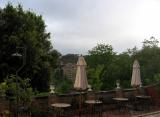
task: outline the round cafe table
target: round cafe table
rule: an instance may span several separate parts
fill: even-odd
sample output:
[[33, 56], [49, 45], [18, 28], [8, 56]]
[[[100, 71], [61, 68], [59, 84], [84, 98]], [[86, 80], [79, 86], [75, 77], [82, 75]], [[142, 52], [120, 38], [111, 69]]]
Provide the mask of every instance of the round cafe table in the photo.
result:
[[88, 104], [101, 104], [103, 102], [99, 100], [86, 100], [85, 103]]
[[140, 110], [149, 110], [150, 109], [151, 101], [151, 96], [143, 95], [140, 95], [136, 96], [136, 98], [139, 103]]
[[61, 117], [63, 114], [64, 109], [70, 107], [71, 105], [67, 103], [55, 103], [50, 105], [53, 107], [54, 107], [56, 115], [56, 117]]
[[118, 101], [128, 101], [128, 98], [118, 97], [120, 98], [116, 97], [118, 98], [113, 98], [113, 100]]
[[72, 106], [71, 105], [67, 103], [55, 103], [50, 105], [53, 107], [60, 108], [64, 108]]
[[113, 98], [113, 100], [115, 100], [117, 104], [117, 108], [119, 109], [120, 112], [122, 109], [126, 109], [126, 103], [128, 100], [128, 98], [118, 97], [117, 98]]
[[[88, 106], [90, 111], [92, 112], [88, 114], [92, 114], [90, 115], [93, 116], [95, 112], [95, 106], [103, 103], [101, 102], [103, 101], [97, 100], [86, 100], [85, 102]], [[98, 108], [100, 109], [101, 108], [100, 112], [101, 111], [102, 111], [102, 105], [100, 105], [101, 107]]]
[[143, 95], [139, 95], [135, 97], [137, 98], [146, 99], [150, 99], [152, 97], [150, 96]]

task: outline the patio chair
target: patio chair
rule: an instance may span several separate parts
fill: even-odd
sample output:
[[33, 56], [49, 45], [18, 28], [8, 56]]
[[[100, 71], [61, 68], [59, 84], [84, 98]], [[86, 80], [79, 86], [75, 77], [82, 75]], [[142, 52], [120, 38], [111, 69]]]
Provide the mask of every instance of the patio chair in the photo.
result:
[[137, 110], [137, 107], [138, 103], [134, 94], [133, 91], [131, 92], [126, 92], [124, 96], [124, 97], [128, 98], [128, 103], [127, 101], [126, 108], [129, 110], [127, 111], [132, 111]]
[[[91, 91], [86, 94], [85, 105], [84, 107], [85, 111], [84, 111], [86, 116], [88, 117], [95, 116], [93, 117], [97, 116], [95, 117], [101, 117], [103, 112], [103, 104], [102, 97], [100, 97], [98, 92]], [[94, 100], [96, 102], [102, 102], [100, 103], [94, 103]], [[93, 100], [93, 103], [91, 103], [93, 104], [89, 103], [91, 101], [92, 102]], [[87, 102], [88, 100], [88, 103]]]
[[73, 97], [71, 101], [71, 108], [73, 112], [73, 116], [75, 116], [79, 114], [79, 103], [77, 99], [75, 98], [77, 97]]
[[71, 105], [71, 106], [68, 107], [55, 107], [55, 106], [50, 108], [51, 110], [51, 112], [50, 113], [54, 115], [56, 117], [71, 117], [72, 115], [72, 106], [71, 108], [72, 105], [71, 102], [71, 98], [67, 98], [68, 95], [66, 94], [59, 94], [54, 97], [54, 102], [52, 103], [60, 103], [71, 104]]
[[152, 105], [155, 106], [160, 106], [160, 95], [159, 95], [155, 85], [151, 85], [147, 87], [146, 88], [147, 95], [151, 96]]
[[151, 99], [147, 93], [146, 89], [144, 88], [146, 87], [138, 87], [134, 89], [134, 98], [132, 99], [133, 101], [132, 105], [134, 105], [133, 108], [134, 106], [133, 110], [140, 111], [149, 111], [150, 110], [151, 100]]

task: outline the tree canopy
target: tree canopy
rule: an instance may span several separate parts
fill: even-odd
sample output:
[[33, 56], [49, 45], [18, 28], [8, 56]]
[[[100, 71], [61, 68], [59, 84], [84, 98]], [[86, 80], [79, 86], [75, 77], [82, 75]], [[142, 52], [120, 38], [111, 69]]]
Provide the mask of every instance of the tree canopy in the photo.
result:
[[158, 40], [154, 38], [156, 37], [152, 37], [149, 39], [145, 39], [143, 42], [143, 46], [140, 50], [136, 47], [135, 47], [124, 52], [119, 54], [115, 53], [112, 47], [112, 46], [105, 44], [99, 44], [89, 51], [89, 53], [86, 57], [86, 60], [88, 64], [87, 70], [89, 82], [93, 88], [99, 90], [103, 90], [114, 89], [116, 86], [116, 80], [120, 80], [120, 83], [122, 87], [126, 88], [130, 87], [131, 78], [132, 74], [132, 67], [134, 59], [138, 59], [139, 63], [140, 63], [141, 77], [143, 85], [146, 85], [160, 81], [160, 61], [159, 63], [160, 57], [160, 47], [158, 47]]
[[112, 61], [115, 54], [113, 51], [113, 49], [111, 45], [103, 44], [97, 44], [97, 46], [96, 46], [87, 52], [90, 54], [87, 57], [86, 55], [86, 59], [88, 66], [88, 75], [89, 83], [91, 83], [91, 85], [92, 85], [94, 89], [98, 90], [102, 89], [103, 83], [104, 85], [103, 79], [104, 78], [100, 76], [104, 73], [105, 70]]
[[[20, 5], [16, 6], [15, 8], [12, 4], [8, 3], [5, 8], [1, 9], [0, 10], [0, 64], [0, 81], [2, 81], [10, 74], [15, 74], [16, 69], [21, 66], [22, 62], [22, 60], [17, 58], [15, 60], [11, 55], [16, 52], [16, 47], [25, 47], [26, 49], [26, 64], [24, 68], [19, 72], [20, 77], [24, 78], [27, 77], [31, 79], [32, 88], [41, 91], [47, 90], [48, 89], [48, 85], [50, 78], [51, 72], [56, 65], [56, 61], [58, 57], [60, 54], [55, 50], [54, 50], [50, 41], [50, 35], [51, 34], [46, 31], [46, 26], [42, 17], [43, 16], [37, 15], [33, 12], [28, 10], [23, 10], [22, 6]], [[19, 48], [17, 51], [21, 54], [23, 55], [23, 51], [22, 48]]]

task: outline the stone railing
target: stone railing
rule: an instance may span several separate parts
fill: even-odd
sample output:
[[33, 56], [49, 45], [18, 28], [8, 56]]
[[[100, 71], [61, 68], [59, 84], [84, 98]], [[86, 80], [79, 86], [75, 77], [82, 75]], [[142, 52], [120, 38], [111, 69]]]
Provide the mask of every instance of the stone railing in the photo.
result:
[[[33, 108], [37, 108], [41, 110], [47, 111], [51, 104], [55, 103], [56, 102], [60, 102], [73, 103], [72, 101], [74, 100], [78, 102], [80, 101], [80, 95], [82, 98], [81, 102], [82, 101], [88, 99], [99, 99], [103, 100], [104, 104], [108, 104], [112, 103], [112, 98], [114, 97], [123, 96], [128, 98], [132, 97], [136, 94], [145, 93], [145, 89], [144, 91], [142, 87], [142, 89], [138, 90], [131, 88], [133, 89], [124, 89], [122, 90], [120, 89], [117, 90], [103, 91], [94, 92], [96, 91], [83, 92], [74, 92], [66, 94], [57, 94], [59, 93], [50, 94], [47, 96], [38, 97], [34, 97], [31, 106]], [[0, 112], [7, 109], [8, 110], [10, 110], [10, 105], [9, 100], [3, 97], [0, 97]], [[146, 88], [145, 86], [144, 89]]]
[[83, 100], [90, 99], [103, 99], [104, 103], [109, 103], [113, 97], [122, 97], [122, 96], [126, 97], [133, 96], [135, 92], [135, 89], [126, 89], [122, 90], [118, 89], [118, 90], [102, 91], [94, 92], [96, 91], [83, 92], [79, 93], [81, 92], [77, 92], [65, 94], [59, 94], [55, 93], [53, 94], [49, 94], [48, 99], [48, 105], [52, 105], [50, 104], [57, 102], [62, 102], [71, 103], [72, 101], [72, 99], [77, 99], [75, 100], [79, 101], [80, 94], [83, 98]]

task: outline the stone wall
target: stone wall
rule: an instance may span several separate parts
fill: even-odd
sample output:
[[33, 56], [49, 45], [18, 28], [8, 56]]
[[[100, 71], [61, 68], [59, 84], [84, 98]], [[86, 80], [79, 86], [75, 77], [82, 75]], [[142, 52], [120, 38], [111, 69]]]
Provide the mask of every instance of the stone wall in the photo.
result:
[[[99, 99], [103, 100], [104, 104], [112, 104], [113, 100], [112, 99], [113, 97], [117, 97], [119, 95], [129, 98], [134, 96], [136, 91], [135, 89], [125, 89], [120, 92], [118, 92], [119, 90], [104, 91], [94, 92], [95, 91], [87, 92], [75, 92], [67, 94], [56, 94], [58, 93], [52, 94], [47, 95], [49, 96], [38, 97], [34, 97], [31, 106], [33, 108], [37, 108], [41, 110], [48, 111], [48, 109], [51, 105], [52, 104], [58, 102], [64, 102], [72, 104], [76, 102], [79, 102], [81, 98], [81, 101], [83, 101], [87, 99]], [[10, 106], [9, 100], [3, 97], [0, 97], [0, 112], [4, 111], [5, 110], [9, 110], [12, 106], [14, 109], [15, 105]], [[140, 93], [142, 93], [142, 91], [137, 91]], [[119, 93], [123, 93], [124, 94], [119, 94]]]

